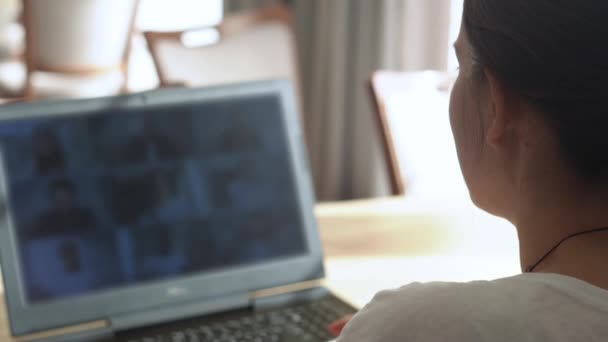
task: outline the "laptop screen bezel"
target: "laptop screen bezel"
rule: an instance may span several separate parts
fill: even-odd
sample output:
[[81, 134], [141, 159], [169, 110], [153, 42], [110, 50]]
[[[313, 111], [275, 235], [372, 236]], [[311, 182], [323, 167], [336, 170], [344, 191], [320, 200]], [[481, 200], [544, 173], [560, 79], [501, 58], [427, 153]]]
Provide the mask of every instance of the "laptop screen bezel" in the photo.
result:
[[[253, 265], [191, 275], [180, 278], [110, 290], [83, 296], [33, 304], [28, 303], [22, 281], [16, 236], [10, 213], [5, 202], [0, 220], [0, 257], [11, 330], [14, 335], [19, 335], [73, 325], [86, 322], [110, 319], [117, 316], [139, 313], [157, 308], [166, 307], [248, 292], [287, 284], [319, 279], [324, 276], [322, 250], [314, 210], [315, 201], [304, 141], [300, 127], [300, 117], [291, 82], [283, 80], [273, 80], [196, 89], [176, 88], [131, 95], [83, 100], [41, 102], [0, 107], [0, 121], [30, 118], [44, 118], [93, 114], [105, 111], [109, 112], [130, 109], [142, 109], [183, 104], [187, 106], [196, 103], [270, 95], [279, 97], [281, 108], [281, 117], [289, 152], [292, 178], [295, 185], [298, 205], [308, 248], [305, 255]], [[7, 201], [7, 189], [4, 175], [0, 175], [0, 190], [3, 201]]]

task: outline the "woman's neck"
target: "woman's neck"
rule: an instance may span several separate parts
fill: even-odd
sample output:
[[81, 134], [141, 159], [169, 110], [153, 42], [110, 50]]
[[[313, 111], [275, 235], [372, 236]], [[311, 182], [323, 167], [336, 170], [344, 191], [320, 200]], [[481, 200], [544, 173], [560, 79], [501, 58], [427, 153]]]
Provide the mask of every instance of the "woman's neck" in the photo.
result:
[[[589, 192], [581, 191], [581, 187], [569, 187], [577, 191], [568, 191], [568, 186], [554, 186], [528, 194], [526, 199], [521, 202], [515, 224], [517, 228], [520, 244], [520, 259], [522, 271], [536, 263], [565, 237], [580, 232], [593, 229], [608, 227], [608, 200], [605, 195], [593, 195]], [[534, 272], [556, 273], [574, 277], [608, 289], [608, 275], [604, 276], [604, 272], [600, 272], [608, 262], [608, 232], [604, 231], [578, 236], [566, 241], [553, 252], [535, 268]]]

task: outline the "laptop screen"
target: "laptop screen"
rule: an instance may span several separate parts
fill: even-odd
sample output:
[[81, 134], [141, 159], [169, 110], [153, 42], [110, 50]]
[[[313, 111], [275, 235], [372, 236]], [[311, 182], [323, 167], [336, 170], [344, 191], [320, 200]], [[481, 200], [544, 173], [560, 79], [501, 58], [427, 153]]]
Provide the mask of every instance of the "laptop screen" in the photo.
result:
[[22, 283], [28, 303], [57, 300], [130, 286], [147, 284], [207, 272], [219, 271], [307, 254], [308, 249], [293, 176], [279, 97], [268, 95], [225, 101], [219, 100], [149, 109], [131, 109], [118, 112], [4, 121], [0, 123], [0, 143], [5, 184], [8, 190], [8, 207], [16, 234]]

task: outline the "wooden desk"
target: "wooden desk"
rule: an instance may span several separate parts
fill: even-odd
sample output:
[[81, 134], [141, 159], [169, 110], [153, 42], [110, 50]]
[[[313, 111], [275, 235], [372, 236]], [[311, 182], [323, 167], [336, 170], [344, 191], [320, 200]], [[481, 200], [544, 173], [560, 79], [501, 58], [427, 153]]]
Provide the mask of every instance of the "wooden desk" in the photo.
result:
[[[325, 204], [318, 205], [317, 211], [324, 248], [326, 253], [327, 286], [346, 299], [359, 306], [368, 302], [375, 293], [383, 289], [396, 287], [416, 281], [424, 282], [437, 280], [450, 281], [468, 281], [476, 279], [490, 279], [513, 275], [519, 272], [516, 236], [509, 224], [469, 207], [443, 205], [439, 203], [417, 203], [400, 198]], [[4, 298], [0, 303], [0, 341], [10, 341], [4, 306]]]
[[468, 204], [463, 205], [446, 203], [421, 203], [399, 198], [323, 205], [317, 208], [323, 243], [326, 254], [327, 286], [357, 306], [362, 306], [371, 300], [374, 294], [384, 289], [400, 287], [413, 282], [448, 281], [465, 282], [475, 280], [489, 280], [520, 274], [517, 236], [514, 228], [510, 223], [484, 213]]

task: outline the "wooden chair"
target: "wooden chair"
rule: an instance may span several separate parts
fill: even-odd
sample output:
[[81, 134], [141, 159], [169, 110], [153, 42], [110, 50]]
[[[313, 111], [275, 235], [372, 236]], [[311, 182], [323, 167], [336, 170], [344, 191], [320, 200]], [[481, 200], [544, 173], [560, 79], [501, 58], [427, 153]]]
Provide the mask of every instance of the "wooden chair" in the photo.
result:
[[369, 88], [381, 139], [393, 195], [409, 195], [413, 186], [422, 184], [421, 192], [439, 192], [443, 190], [437, 188], [445, 183], [446, 191], [459, 192], [464, 190], [449, 123], [448, 109], [450, 80], [447, 74], [436, 72], [406, 72], [376, 71], [370, 79]]
[[19, 98], [0, 98], [0, 106], [15, 103], [20, 102], [23, 100]]
[[139, 0], [23, 0], [23, 19], [26, 35], [27, 94], [31, 96], [70, 97], [108, 95], [124, 91], [126, 87], [128, 62], [132, 33]]
[[16, 99], [20, 99], [24, 97], [26, 73], [24, 64], [19, 55], [12, 55], [10, 58], [0, 61], [0, 101], [9, 102]]
[[285, 78], [291, 79], [299, 90], [298, 61], [296, 43], [291, 13], [287, 7], [281, 5], [245, 13], [227, 16], [216, 29], [219, 34], [219, 41], [211, 45], [197, 46], [189, 46], [186, 42], [188, 35], [195, 34], [201, 30], [192, 30], [172, 32], [143, 32], [149, 46], [162, 86], [184, 85], [189, 86], [203, 86], [268, 79]]
[[28, 101], [28, 99], [21, 97], [22, 98], [16, 97], [12, 97], [14, 98], [0, 98], [0, 108], [2, 108], [4, 106], [13, 105], [11, 104], [16, 104]]
[[0, 11], [0, 102], [9, 102], [22, 97], [25, 86], [25, 68], [23, 62], [23, 29], [20, 22], [21, 12], [21, 0], [4, 1]]

